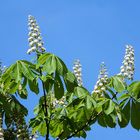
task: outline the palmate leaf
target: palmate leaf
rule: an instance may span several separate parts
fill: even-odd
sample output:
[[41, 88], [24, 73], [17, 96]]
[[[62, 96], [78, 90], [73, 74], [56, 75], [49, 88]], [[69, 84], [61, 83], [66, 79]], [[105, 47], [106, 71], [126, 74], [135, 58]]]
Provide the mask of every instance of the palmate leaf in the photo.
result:
[[[34, 75], [30, 68], [29, 62], [24, 60], [20, 60], [18, 61], [14, 64], [9, 67], [2, 76], [2, 80], [5, 81], [6, 81], [6, 79], [10, 78], [10, 79], [15, 81], [17, 83], [23, 79], [21, 78], [25, 76], [27, 79], [33, 80], [34, 79]], [[30, 66], [33, 67], [33, 64]]]
[[16, 83], [20, 82], [22, 79], [22, 77], [26, 77], [28, 79], [32, 81], [33, 79], [34, 81], [35, 76], [33, 72], [32, 73], [33, 64], [32, 64], [27, 61], [23, 60], [20, 60], [18, 61], [14, 64], [9, 67], [2, 76], [2, 79], [4, 82], [8, 79], [14, 80]]
[[[65, 87], [68, 92], [72, 92], [77, 85], [75, 76], [74, 75], [74, 74], [69, 71], [68, 70], [66, 66], [62, 60], [58, 57], [53, 54], [49, 53], [45, 53], [40, 56], [37, 63], [36, 68], [41, 70], [44, 75], [44, 76], [41, 77], [41, 79], [44, 83], [47, 92], [48, 92], [53, 89], [51, 88], [54, 87], [54, 89], [55, 96], [58, 100], [59, 99], [64, 95], [64, 88], [65, 90]], [[50, 76], [51, 78], [47, 77]]]
[[37, 70], [39, 67], [42, 67], [43, 72], [48, 72], [46, 73], [51, 74], [55, 72], [55, 70], [58, 74], [63, 76], [64, 75], [68, 72], [67, 68], [63, 61], [58, 57], [53, 54], [49, 53], [45, 53], [43, 54], [39, 57], [38, 62], [36, 66]]
[[34, 71], [35, 66], [31, 63], [27, 61], [23, 60], [20, 60], [18, 61], [14, 64], [9, 67], [2, 76], [2, 81], [4, 85], [4, 91], [10, 93], [15, 93], [18, 89], [20, 84], [21, 85], [22, 85], [23, 90], [26, 86], [27, 82], [27, 80], [29, 80], [33, 82], [33, 80], [34, 80], [36, 76], [33, 71]]

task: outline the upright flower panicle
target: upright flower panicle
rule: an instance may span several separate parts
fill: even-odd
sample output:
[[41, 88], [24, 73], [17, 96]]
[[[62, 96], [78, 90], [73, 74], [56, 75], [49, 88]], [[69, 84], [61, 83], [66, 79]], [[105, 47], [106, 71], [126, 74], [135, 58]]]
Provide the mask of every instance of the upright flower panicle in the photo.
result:
[[134, 72], [134, 68], [135, 70], [134, 65], [134, 50], [132, 46], [130, 45], [126, 45], [126, 47], [124, 59], [122, 63], [124, 64], [120, 67], [121, 71], [120, 69], [120, 75], [124, 76], [125, 78], [129, 80], [133, 80]]
[[105, 86], [108, 82], [108, 75], [107, 70], [105, 66], [104, 62], [102, 62], [101, 65], [100, 71], [97, 82], [96, 83], [94, 87], [94, 89], [92, 93], [102, 94], [102, 93], [106, 91], [106, 86]]
[[41, 35], [39, 26], [38, 26], [34, 17], [30, 15], [28, 17], [29, 34], [28, 33], [29, 38], [28, 39], [30, 48], [28, 49], [27, 53], [30, 54], [32, 52], [36, 52], [34, 51], [40, 52], [44, 52], [46, 50], [43, 46], [44, 43], [43, 43]]
[[75, 77], [76, 75], [77, 81], [79, 86], [82, 86], [83, 85], [82, 76], [82, 65], [80, 63], [80, 59], [79, 61], [78, 59], [74, 61], [74, 65], [73, 68]]

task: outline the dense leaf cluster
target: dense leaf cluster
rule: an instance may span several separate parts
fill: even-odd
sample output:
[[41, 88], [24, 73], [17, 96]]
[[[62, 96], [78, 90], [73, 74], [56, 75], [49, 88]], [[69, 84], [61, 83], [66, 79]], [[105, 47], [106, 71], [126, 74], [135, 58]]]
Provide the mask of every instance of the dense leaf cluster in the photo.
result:
[[[81, 137], [86, 138], [86, 132], [90, 130], [92, 125], [96, 122], [103, 127], [109, 127], [114, 128], [117, 124], [122, 128], [127, 126], [131, 122], [132, 127], [138, 130], [140, 129], [140, 120], [139, 122], [140, 114], [140, 81], [133, 82], [128, 85], [125, 81], [123, 76], [117, 75], [113, 76], [108, 79], [108, 83], [105, 85], [107, 90], [101, 94], [101, 95], [93, 92], [92, 94], [85, 88], [81, 86], [78, 86], [77, 80], [74, 74], [70, 72], [62, 60], [58, 57], [53, 54], [49, 53], [43, 53], [38, 56], [36, 63], [33, 64], [29, 62], [24, 60], [20, 60], [15, 63], [8, 68], [4, 73], [1, 78], [1, 95], [0, 101], [5, 112], [7, 116], [17, 114], [21, 107], [23, 115], [27, 115], [27, 110], [20, 105], [18, 108], [19, 101], [17, 102], [12, 94], [18, 95], [22, 98], [26, 99], [29, 91], [26, 90], [29, 89], [36, 94], [41, 94], [38, 105], [34, 108], [35, 117], [30, 120], [30, 128], [32, 129], [32, 133], [38, 133], [43, 136], [48, 136], [50, 135], [58, 140], [68, 139], [72, 137]], [[7, 126], [12, 122], [8, 122], [13, 120], [6, 120], [6, 124]], [[42, 84], [43, 94], [39, 86], [40, 82]], [[17, 112], [11, 110], [13, 107], [13, 105]], [[9, 96], [11, 100], [7, 101]], [[9, 108], [8, 103], [11, 103]], [[12, 103], [13, 99], [15, 101]], [[18, 103], [17, 105], [14, 103]]]

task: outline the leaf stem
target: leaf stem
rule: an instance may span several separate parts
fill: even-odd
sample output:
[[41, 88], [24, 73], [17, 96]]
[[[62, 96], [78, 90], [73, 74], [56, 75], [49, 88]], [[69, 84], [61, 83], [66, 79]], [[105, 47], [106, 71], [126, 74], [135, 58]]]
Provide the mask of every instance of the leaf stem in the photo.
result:
[[[45, 89], [45, 85], [43, 81], [41, 79], [43, 89], [44, 103], [43, 107], [44, 111], [45, 119], [47, 129], [46, 140], [49, 140], [49, 124], [50, 122], [48, 118], [48, 109], [46, 97], [47, 94]], [[41, 69], [40, 67], [40, 69], [40, 73], [41, 77], [43, 75]]]
[[[46, 140], [49, 140], [49, 128], [50, 122], [48, 118], [48, 107], [46, 98], [47, 94], [45, 89], [45, 85], [43, 81], [41, 80], [42, 85], [43, 89], [44, 103], [42, 106], [43, 106], [43, 110], [44, 112], [46, 125], [47, 129]], [[39, 69], [40, 76], [44, 75], [42, 73], [41, 66]], [[41, 53], [36, 52], [37, 56], [37, 60], [39, 58], [40, 54]], [[42, 52], [41, 54], [43, 54]]]

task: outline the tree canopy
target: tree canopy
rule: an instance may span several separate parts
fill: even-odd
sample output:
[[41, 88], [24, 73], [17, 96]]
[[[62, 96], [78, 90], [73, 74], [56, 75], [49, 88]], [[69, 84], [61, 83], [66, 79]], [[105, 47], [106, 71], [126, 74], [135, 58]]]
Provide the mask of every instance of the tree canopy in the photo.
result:
[[[0, 115], [1, 120], [0, 131], [0, 140], [7, 139], [15, 140], [14, 139], [24, 140], [35, 139], [35, 135], [39, 135], [44, 136], [46, 140], [52, 137], [58, 140], [65, 140], [74, 137], [81, 137], [86, 138], [87, 132], [91, 130], [91, 126], [96, 123], [103, 127], [115, 128], [117, 124], [122, 128], [126, 127], [130, 122], [134, 129], [139, 130], [140, 128], [140, 81], [134, 81], [133, 77], [134, 73], [134, 49], [131, 45], [127, 45], [124, 60], [119, 73], [110, 77], [109, 78], [105, 64], [102, 62], [97, 82], [91, 93], [84, 87], [82, 77], [82, 67], [79, 60], [75, 60], [73, 70], [75, 71], [70, 71], [62, 60], [54, 54], [47, 52], [44, 46], [41, 35], [39, 26], [33, 16], [29, 16], [29, 45], [30, 47], [27, 52], [29, 54], [35, 53], [36, 59], [34, 63], [26, 60], [19, 60], [4, 70], [3, 71], [1, 66], [0, 87], [0, 106], [1, 110]], [[30, 119], [29, 123], [24, 120], [28, 113], [30, 111], [21, 104], [16, 97], [18, 96], [22, 99], [25, 99], [28, 103], [28, 95], [30, 91], [36, 94], [41, 94], [41, 96], [38, 100], [38, 103], [34, 109], [35, 117]], [[6, 126], [6, 128], [3, 127], [3, 122]]]

